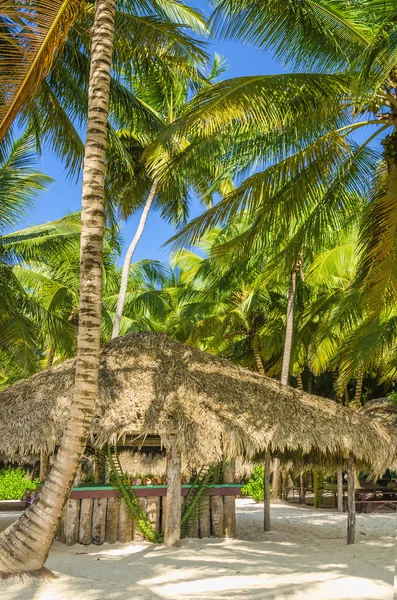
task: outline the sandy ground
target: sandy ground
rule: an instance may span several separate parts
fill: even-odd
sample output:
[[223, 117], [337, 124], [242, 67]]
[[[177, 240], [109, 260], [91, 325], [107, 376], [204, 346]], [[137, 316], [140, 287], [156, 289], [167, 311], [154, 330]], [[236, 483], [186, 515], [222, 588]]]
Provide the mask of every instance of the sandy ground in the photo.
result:
[[[223, 599], [236, 600], [393, 600], [396, 518], [395, 514], [357, 515], [357, 545], [347, 546], [345, 541], [346, 517], [329, 510], [315, 510], [281, 503], [272, 505], [273, 531], [265, 534], [262, 530], [262, 506], [246, 499], [238, 500], [238, 539], [225, 541], [212, 539], [182, 541], [182, 548], [169, 550], [148, 544], [127, 544], [66, 547], [57, 542], [52, 549], [46, 566], [58, 576], [54, 581], [0, 581], [0, 599], [5, 600], [217, 600]], [[10, 520], [4, 514], [0, 516], [0, 528]]]

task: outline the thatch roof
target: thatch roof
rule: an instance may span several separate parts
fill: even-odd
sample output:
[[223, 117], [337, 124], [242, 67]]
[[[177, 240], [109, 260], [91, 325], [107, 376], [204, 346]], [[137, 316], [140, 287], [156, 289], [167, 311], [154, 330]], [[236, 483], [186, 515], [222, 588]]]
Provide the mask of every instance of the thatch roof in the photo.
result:
[[386, 397], [382, 398], [378, 398], [367, 402], [359, 411], [360, 413], [375, 419], [380, 423], [389, 427], [397, 429], [397, 404], [394, 404], [389, 398]]
[[[126, 432], [155, 433], [165, 440], [170, 433], [175, 433], [186, 456], [201, 464], [221, 460], [226, 439], [229, 456], [254, 456], [268, 446], [275, 451], [286, 451], [310, 455], [310, 461], [319, 452], [329, 460], [340, 461], [351, 451], [357, 459], [379, 472], [393, 462], [395, 443], [392, 433], [373, 420], [329, 400], [299, 392], [278, 382], [172, 340], [161, 334], [141, 333], [115, 339], [103, 347], [100, 372], [100, 390], [91, 432], [97, 443], [114, 442]], [[0, 392], [0, 451], [9, 455], [42, 450], [52, 451], [60, 439], [68, 416], [72, 396], [74, 375], [74, 359], [13, 385]]]

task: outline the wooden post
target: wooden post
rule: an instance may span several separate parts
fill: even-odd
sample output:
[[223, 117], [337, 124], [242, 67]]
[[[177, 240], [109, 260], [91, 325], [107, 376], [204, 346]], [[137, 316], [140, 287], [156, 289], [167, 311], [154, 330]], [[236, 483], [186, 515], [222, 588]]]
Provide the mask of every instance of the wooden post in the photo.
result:
[[219, 538], [224, 538], [224, 524], [223, 505], [222, 496], [211, 496], [210, 501], [211, 509], [211, 513], [212, 533], [214, 537]]
[[107, 505], [107, 498], [95, 498], [93, 505], [93, 510], [92, 517], [93, 515], [92, 526], [92, 543], [97, 545], [101, 545], [104, 543], [105, 539], [106, 513]]
[[348, 499], [348, 512], [347, 535], [347, 544], [355, 544], [355, 524], [356, 520], [355, 499], [355, 479], [354, 475], [355, 473], [354, 458], [351, 452], [348, 459], [347, 479]]
[[127, 507], [125, 500], [121, 498], [119, 514], [118, 531], [118, 541], [122, 543], [129, 542], [132, 540], [133, 532], [133, 524], [132, 517]]
[[65, 541], [66, 545], [70, 546], [78, 543], [79, 535], [80, 509], [80, 499], [71, 499], [69, 498], [67, 502], [65, 514], [64, 528], [65, 534]]
[[[235, 496], [229, 495], [223, 496], [224, 510], [224, 538], [236, 538], [236, 507]], [[234, 483], [235, 475], [235, 468], [233, 463], [229, 462], [225, 464], [224, 473], [223, 479], [224, 483]]]
[[96, 450], [94, 460], [94, 468], [95, 484], [104, 484], [106, 479], [106, 463], [104, 459], [103, 452], [102, 450]]
[[206, 500], [199, 517], [199, 532], [200, 538], [210, 537], [211, 533], [210, 509], [210, 501], [209, 496]]
[[110, 497], [108, 499], [106, 516], [105, 539], [106, 542], [112, 544], [116, 543], [118, 539], [118, 527], [119, 523], [120, 501], [120, 497]]
[[337, 468], [337, 511], [339, 512], [343, 512], [343, 473], [341, 468]]
[[167, 509], [167, 500], [166, 496], [162, 496], [164, 497], [161, 497], [161, 511], [160, 528], [160, 532], [164, 534], [165, 532], [166, 515]]
[[39, 479], [41, 483], [44, 483], [47, 478], [48, 475], [50, 470], [50, 466], [49, 455], [45, 454], [43, 450], [40, 450], [40, 466]]
[[164, 543], [165, 547], [179, 547], [180, 543], [181, 527], [181, 460], [177, 444], [176, 436], [171, 436], [169, 442], [167, 449], [167, 479], [168, 485], [167, 489], [166, 504], [167, 505], [165, 526]]
[[270, 531], [271, 529], [270, 501], [271, 500], [270, 485], [270, 469], [271, 461], [270, 452], [268, 449], [265, 451], [264, 472], [264, 531]]
[[147, 498], [146, 510], [148, 518], [150, 522], [157, 531], [161, 530], [160, 529], [160, 497], [156, 496]]
[[81, 501], [80, 513], [79, 534], [79, 543], [82, 544], [87, 545], [91, 544], [92, 536], [92, 522], [93, 500], [92, 498], [82, 498]]
[[305, 502], [305, 479], [304, 474], [301, 470], [300, 475], [300, 477], [299, 481], [300, 485], [299, 492], [299, 504], [304, 504]]

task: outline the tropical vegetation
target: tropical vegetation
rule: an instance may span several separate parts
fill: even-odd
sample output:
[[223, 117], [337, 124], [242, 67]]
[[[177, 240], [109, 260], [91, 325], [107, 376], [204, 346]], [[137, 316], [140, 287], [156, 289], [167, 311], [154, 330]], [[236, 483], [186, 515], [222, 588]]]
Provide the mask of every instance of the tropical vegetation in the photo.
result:
[[[0, 386], [5, 386], [77, 354], [74, 404], [64, 439], [38, 503], [0, 537], [0, 572], [37, 571], [43, 566], [84, 450], [98, 387], [100, 343], [132, 331], [157, 331], [297, 387], [359, 409], [368, 399], [394, 391], [397, 365], [396, 258], [397, 248], [397, 88], [396, 3], [392, 0], [360, 2], [337, 0], [265, 0], [217, 0], [209, 22], [196, 10], [176, 0], [85, 0], [33, 1], [26, 3], [9, 2], [1, 16], [0, 51], [3, 58], [0, 85]], [[39, 171], [37, 157], [44, 149], [58, 156], [71, 178], [83, 177], [82, 212], [65, 215], [56, 221], [20, 228], [21, 217], [28, 214], [37, 193], [50, 189], [51, 179]], [[289, 72], [225, 79], [223, 60], [216, 54], [211, 58], [206, 42], [211, 35], [238, 40], [273, 53]], [[168, 264], [150, 260], [134, 261], [135, 251], [152, 209], [176, 227]], [[122, 260], [121, 224], [138, 212], [139, 226]], [[192, 196], [206, 209], [189, 222]], [[32, 544], [21, 543], [32, 526], [36, 530]], [[254, 489], [264, 472], [259, 468], [251, 485]]]

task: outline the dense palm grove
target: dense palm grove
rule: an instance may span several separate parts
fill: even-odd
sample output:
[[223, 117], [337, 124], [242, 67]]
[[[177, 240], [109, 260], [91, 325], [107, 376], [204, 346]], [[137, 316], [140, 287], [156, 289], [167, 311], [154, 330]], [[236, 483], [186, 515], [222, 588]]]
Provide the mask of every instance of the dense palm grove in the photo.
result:
[[[397, 159], [393, 130], [397, 103], [394, 68], [394, 3], [290, 2], [240, 5], [224, 0], [216, 8], [209, 27], [198, 11], [170, 2], [148, 4], [142, 13], [133, 3], [125, 2], [116, 17], [115, 70], [112, 78], [106, 176], [107, 218], [104, 251], [101, 341], [132, 331], [161, 331], [174, 338], [228, 358], [273, 377], [280, 377], [286, 335], [287, 303], [294, 271], [293, 324], [289, 383], [358, 407], [367, 399], [388, 392], [395, 374], [395, 188], [394, 164]], [[37, 170], [35, 155], [39, 144], [49, 144], [73, 174], [80, 168], [83, 145], [76, 130], [85, 120], [89, 47], [85, 22], [93, 12], [87, 6], [32, 102], [24, 110], [25, 133], [11, 145], [3, 142], [0, 176], [1, 196], [1, 383], [2, 387], [75, 354], [78, 317], [80, 215], [19, 231], [13, 226], [33, 203], [35, 194], [51, 182]], [[295, 69], [289, 74], [220, 80], [224, 71], [221, 58], [209, 59], [203, 46], [181, 24], [205, 35], [208, 29], [275, 51], [279, 59]], [[132, 260], [141, 233], [137, 232], [124, 263], [124, 290], [119, 294], [122, 277], [118, 221], [142, 210], [158, 210], [165, 219], [179, 226], [169, 264]], [[196, 195], [209, 209], [188, 225], [190, 196]], [[384, 131], [384, 154], [371, 142]], [[47, 102], [58, 108], [49, 120]], [[115, 312], [121, 317], [115, 331]], [[320, 34], [324, 44], [314, 43]]]
[[[31, 570], [42, 567], [83, 450], [96, 395], [100, 343], [131, 331], [155, 331], [229, 359], [261, 373], [358, 409], [362, 404], [393, 389], [396, 369], [397, 213], [397, 70], [396, 1], [292, 0], [216, 0], [208, 23], [201, 12], [175, 0], [55, 0], [30, 0], [21, 7], [13, 1], [0, 16], [0, 52], [6, 57], [0, 64], [0, 386], [5, 387], [40, 370], [49, 368], [77, 354], [75, 407], [48, 486], [61, 485], [51, 520], [46, 513], [46, 540], [40, 557], [29, 562]], [[17, 231], [21, 218], [33, 205], [35, 195], [49, 187], [50, 179], [38, 170], [38, 157], [43, 148], [56, 154], [72, 178], [83, 174], [82, 213]], [[227, 79], [222, 58], [208, 53], [209, 36], [236, 39], [273, 53], [287, 72]], [[169, 264], [133, 259], [150, 210], [175, 226]], [[122, 222], [138, 212], [140, 223], [124, 257], [121, 253]], [[9, 535], [8, 546], [13, 548], [30, 517], [30, 512]], [[192, 197], [202, 203], [202, 214], [190, 221], [189, 213]], [[45, 487], [40, 512], [52, 494]], [[85, 144], [79, 133], [87, 128]]]

